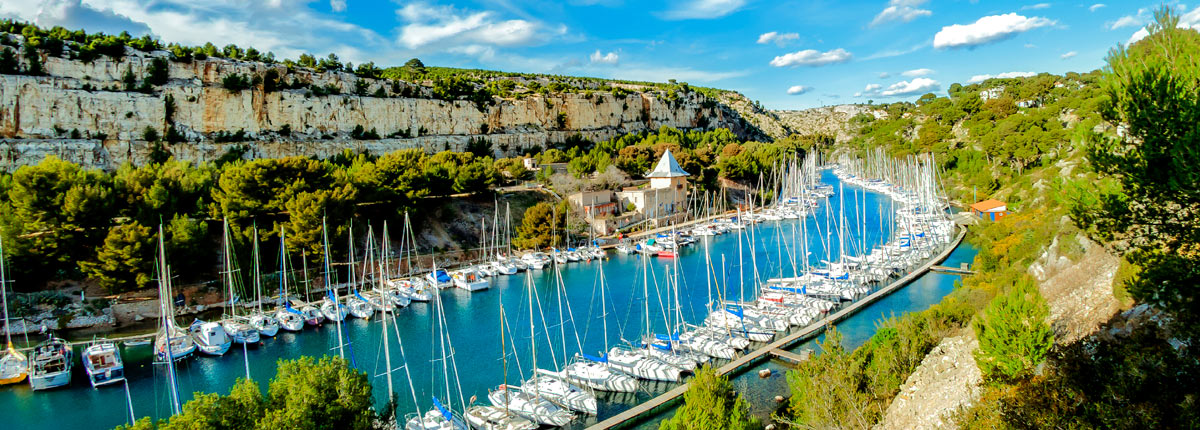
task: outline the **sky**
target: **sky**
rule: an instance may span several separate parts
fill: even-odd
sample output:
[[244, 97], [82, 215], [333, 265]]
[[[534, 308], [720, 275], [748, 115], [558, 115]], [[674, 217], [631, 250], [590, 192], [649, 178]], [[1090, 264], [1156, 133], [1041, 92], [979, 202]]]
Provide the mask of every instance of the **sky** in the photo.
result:
[[[675, 80], [691, 84], [739, 91], [770, 109], [800, 109], [834, 104], [912, 100], [928, 92], [943, 94], [952, 83], [966, 83], [992, 76], [1018, 76], [1044, 72], [1090, 71], [1102, 67], [1108, 49], [1140, 38], [1158, 3], [1108, 0], [1066, 1], [913, 0], [781, 1], [753, 0], [583, 0], [403, 1], [369, 0], [0, 0], [0, 17], [112, 33], [150, 34], [164, 41], [198, 46], [208, 41], [220, 46], [230, 43], [276, 53], [277, 58], [295, 58], [306, 52], [322, 57], [331, 52], [356, 64], [370, 60], [380, 66], [400, 65], [414, 56], [431, 65], [653, 81]], [[1167, 3], [1183, 15], [1183, 24], [1200, 29], [1200, 7], [1190, 11], [1187, 4]]]

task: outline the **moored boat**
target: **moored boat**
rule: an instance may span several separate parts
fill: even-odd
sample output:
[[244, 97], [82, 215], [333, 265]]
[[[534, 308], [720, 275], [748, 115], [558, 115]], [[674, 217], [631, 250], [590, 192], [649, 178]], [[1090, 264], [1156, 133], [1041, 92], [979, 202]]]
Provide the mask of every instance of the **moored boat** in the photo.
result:
[[123, 365], [123, 361], [118, 349], [114, 343], [105, 341], [88, 346], [83, 352], [83, 365], [89, 377], [89, 381], [94, 388], [123, 381], [125, 380]]
[[28, 376], [30, 385], [33, 390], [44, 390], [69, 385], [73, 363], [73, 352], [71, 348], [62, 338], [53, 337], [35, 347], [31, 353]]

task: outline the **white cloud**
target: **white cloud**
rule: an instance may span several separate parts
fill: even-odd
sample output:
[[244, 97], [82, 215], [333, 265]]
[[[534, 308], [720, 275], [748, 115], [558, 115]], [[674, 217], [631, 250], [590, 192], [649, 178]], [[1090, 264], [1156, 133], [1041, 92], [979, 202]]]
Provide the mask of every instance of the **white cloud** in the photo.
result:
[[944, 27], [935, 35], [933, 45], [937, 49], [969, 47], [977, 46], [1009, 38], [1023, 32], [1042, 27], [1056, 25], [1055, 21], [1040, 17], [1029, 18], [1015, 13], [987, 16], [983, 17], [971, 24], [957, 24]]
[[1079, 54], [1075, 51], [1070, 51], [1066, 53], [1065, 53], [1060, 56], [1061, 59], [1069, 59], [1074, 57], [1078, 55]]
[[1143, 18], [1131, 15], [1126, 15], [1109, 24], [1109, 30], [1115, 30], [1127, 27], [1139, 27], [1143, 26], [1145, 22]]
[[1021, 7], [1021, 10], [1038, 10], [1052, 7], [1050, 3], [1036, 3], [1038, 4], [1029, 5]]
[[840, 48], [825, 52], [821, 52], [813, 49], [803, 50], [775, 57], [770, 63], [772, 66], [779, 67], [810, 66], [820, 66], [848, 61], [852, 58], [852, 54], [844, 49]]
[[853, 97], [872, 96], [878, 95], [879, 90], [883, 87], [879, 84], [868, 84], [862, 92], [856, 92]]
[[883, 79], [890, 77], [890, 73], [888, 72], [881, 72], [880, 74], [879, 72], [878, 78]]
[[591, 63], [598, 64], [616, 65], [619, 61], [619, 55], [615, 52], [609, 52], [606, 54], [602, 54], [600, 50], [596, 50], [595, 52], [591, 54], [589, 58]]
[[795, 41], [799, 39], [798, 33], [780, 33], [773, 31], [759, 35], [756, 44], [763, 44], [774, 43], [781, 47], [792, 41]]
[[887, 97], [912, 95], [920, 93], [925, 93], [940, 90], [940, 82], [927, 78], [917, 78], [910, 81], [900, 81], [890, 86], [885, 90], [881, 91], [880, 95]]
[[337, 12], [341, 12], [345, 10], [347, 6], [347, 0], [330, 0], [330, 6], [333, 11]]
[[1106, 5], [1101, 3], [1097, 3], [1092, 5], [1088, 8], [1090, 12], [1094, 12], [1099, 9], [1106, 7]]
[[787, 94], [792, 95], [798, 95], [803, 94], [810, 91], [811, 87], [806, 86], [802, 85], [797, 85], [787, 88]]
[[118, 13], [109, 8], [99, 8], [83, 3], [79, 0], [47, 0], [38, 5], [38, 9], [32, 21], [41, 26], [46, 27], [60, 26], [70, 29], [83, 29], [89, 32], [102, 32], [114, 35], [126, 31], [135, 36], [151, 33], [151, 28], [143, 22], [136, 22], [127, 16]]
[[906, 71], [901, 73], [902, 76], [909, 77], [916, 77], [925, 76], [934, 73], [934, 70], [926, 68], [915, 69]]
[[1035, 45], [1031, 43], [1027, 43], [1023, 45], [1025, 46], [1023, 47], [1031, 49], [1036, 48], [1036, 45]]
[[919, 17], [929, 16], [933, 13], [929, 10], [918, 8], [928, 0], [890, 0], [887, 6], [878, 14], [875, 17], [869, 25], [871, 27], [895, 21], [909, 22]]
[[457, 46], [474, 44], [509, 47], [514, 46], [529, 46], [543, 43], [555, 33], [565, 33], [565, 28], [556, 31], [547, 28], [543, 23], [519, 19], [501, 20], [496, 18], [496, 13], [489, 11], [470, 12], [447, 6], [433, 6], [423, 3], [410, 3], [396, 12], [407, 24], [401, 27], [398, 39], [399, 44], [410, 49], [445, 46]]
[[[1179, 21], [1176, 28], [1188, 28], [1200, 30], [1200, 7], [1179, 16]], [[1148, 35], [1148, 31], [1143, 27], [1133, 33], [1127, 43], [1130, 44], [1137, 42]], [[1145, 10], [1139, 10], [1139, 15], [1143, 14]]]
[[989, 79], [998, 78], [1016, 78], [1031, 77], [1037, 74], [1033, 72], [1006, 72], [993, 75], [991, 74], [973, 75], [968, 81], [968, 83], [977, 83], [985, 81]]
[[671, 9], [661, 12], [657, 14], [660, 18], [668, 20], [707, 19], [713, 19], [721, 17], [737, 11], [745, 5], [746, 0], [677, 0]]

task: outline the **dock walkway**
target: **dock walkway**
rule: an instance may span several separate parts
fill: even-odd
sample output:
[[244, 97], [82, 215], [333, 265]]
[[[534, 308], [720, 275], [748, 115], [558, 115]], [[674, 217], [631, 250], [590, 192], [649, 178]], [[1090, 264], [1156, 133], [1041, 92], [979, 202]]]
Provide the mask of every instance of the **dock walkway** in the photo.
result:
[[[956, 239], [941, 252], [913, 271], [862, 299], [854, 302], [821, 320], [772, 342], [754, 351], [737, 358], [717, 369], [719, 376], [737, 372], [752, 364], [772, 356], [776, 356], [775, 352], [780, 351], [801, 341], [806, 340], [820, 333], [827, 327], [857, 312], [867, 305], [874, 302], [913, 281], [947, 258], [955, 250], [965, 237], [966, 229], [961, 229]], [[686, 392], [691, 383], [684, 383], [650, 400], [589, 427], [588, 430], [601, 430], [615, 428], [661, 408], [676, 400]]]

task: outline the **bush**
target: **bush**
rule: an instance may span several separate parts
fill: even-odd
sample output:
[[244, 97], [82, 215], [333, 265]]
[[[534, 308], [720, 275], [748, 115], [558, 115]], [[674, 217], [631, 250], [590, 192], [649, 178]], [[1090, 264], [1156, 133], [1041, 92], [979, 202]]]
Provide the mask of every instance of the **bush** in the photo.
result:
[[1008, 383], [1029, 377], [1033, 371], [1045, 358], [1053, 343], [1053, 333], [1046, 321], [1049, 315], [1049, 308], [1032, 281], [1024, 280], [1013, 285], [1008, 292], [993, 299], [984, 312], [973, 324], [979, 343], [979, 349], [975, 352], [976, 361], [985, 379], [990, 381]]
[[222, 78], [222, 87], [231, 92], [239, 92], [249, 88], [251, 84], [251, 80], [244, 75], [233, 73]]
[[144, 141], [151, 142], [155, 142], [159, 140], [159, 134], [157, 130], [150, 126], [147, 126], [143, 131], [142, 137]]
[[146, 76], [144, 80], [147, 84], [162, 86], [168, 81], [169, 67], [167, 58], [158, 57], [153, 59], [152, 59], [147, 69]]
[[683, 396], [684, 402], [670, 419], [661, 422], [659, 430], [742, 430], [760, 428], [759, 423], [751, 416], [747, 402], [736, 392], [726, 376], [719, 376], [710, 364], [705, 364], [689, 382], [690, 386]]

